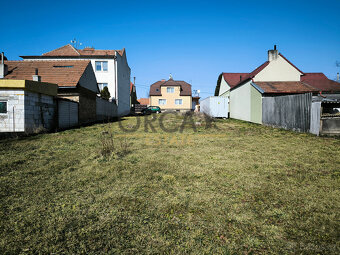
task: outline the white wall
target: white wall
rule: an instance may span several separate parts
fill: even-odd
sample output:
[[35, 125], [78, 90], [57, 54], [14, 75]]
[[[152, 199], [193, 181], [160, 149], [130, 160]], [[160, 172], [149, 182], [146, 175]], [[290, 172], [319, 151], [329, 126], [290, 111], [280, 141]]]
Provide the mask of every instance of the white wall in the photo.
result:
[[[24, 94], [24, 90], [0, 90], [0, 101], [7, 102], [7, 113], [3, 114], [0, 113], [0, 132], [25, 132], [25, 115], [24, 111], [25, 105]], [[14, 119], [13, 117], [14, 114]]]
[[248, 81], [246, 84], [242, 85], [237, 88], [230, 91], [230, 117], [233, 118], [248, 121], [252, 120], [251, 119], [251, 88], [250, 90], [251, 85], [251, 81]]
[[222, 76], [220, 85], [219, 96], [220, 96], [224, 93], [230, 90], [230, 86], [228, 84], [225, 80], [223, 76], [222, 74]]
[[130, 79], [131, 71], [129, 66], [128, 65], [126, 57], [126, 52], [124, 51], [123, 57], [118, 54], [117, 55], [117, 60], [116, 58], [117, 63], [118, 85], [117, 83], [118, 91], [118, 116], [122, 116], [126, 115], [130, 113], [131, 104], [130, 103]]
[[300, 81], [300, 79], [301, 73], [284, 59], [284, 58], [279, 55], [278, 54], [278, 58], [276, 60], [272, 60], [264, 69], [253, 78], [255, 82], [258, 81]]

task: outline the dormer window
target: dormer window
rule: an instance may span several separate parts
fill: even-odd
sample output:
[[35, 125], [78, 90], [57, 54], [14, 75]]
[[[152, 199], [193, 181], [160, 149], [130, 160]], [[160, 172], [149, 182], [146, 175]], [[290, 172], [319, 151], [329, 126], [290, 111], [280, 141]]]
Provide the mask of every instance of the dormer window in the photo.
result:
[[167, 93], [174, 93], [174, 87], [167, 87]]
[[159, 90], [160, 89], [156, 88], [156, 92], [159, 92]]

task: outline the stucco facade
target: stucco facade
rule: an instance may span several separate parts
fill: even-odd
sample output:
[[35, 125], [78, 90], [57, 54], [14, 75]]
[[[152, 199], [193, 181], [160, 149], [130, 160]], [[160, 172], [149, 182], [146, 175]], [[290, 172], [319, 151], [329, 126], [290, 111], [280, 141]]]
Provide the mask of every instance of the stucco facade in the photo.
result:
[[302, 73], [299, 71], [291, 64], [279, 54], [278, 54], [276, 59], [271, 59], [270, 63], [260, 72], [252, 79], [255, 81], [300, 81], [300, 76], [301, 78]]
[[[192, 97], [190, 96], [182, 96], [180, 95], [180, 91], [181, 87], [179, 86], [172, 86], [170, 87], [175, 89], [173, 93], [168, 93], [167, 90], [168, 86], [161, 86], [161, 96], [150, 96], [150, 105], [153, 106], [158, 106], [163, 110], [191, 110], [192, 108]], [[159, 104], [159, 99], [165, 99], [167, 103], [163, 104]], [[176, 99], [180, 99], [182, 100], [182, 104], [176, 104], [175, 101]]]

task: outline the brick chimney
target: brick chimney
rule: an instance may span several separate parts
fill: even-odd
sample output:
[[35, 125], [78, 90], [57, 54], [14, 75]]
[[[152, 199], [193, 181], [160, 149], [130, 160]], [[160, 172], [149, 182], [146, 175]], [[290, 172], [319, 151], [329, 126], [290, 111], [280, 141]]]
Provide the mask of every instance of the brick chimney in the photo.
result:
[[8, 67], [4, 62], [5, 59], [4, 52], [1, 53], [0, 66], [0, 79], [6, 78], [5, 77], [8, 73]]
[[276, 45], [274, 45], [274, 49], [272, 50], [268, 50], [268, 60], [269, 62], [274, 61], [278, 58], [278, 50], [276, 49]]
[[35, 75], [32, 75], [33, 81], [35, 81], [40, 82], [41, 80], [41, 76], [38, 75], [38, 68], [36, 68], [35, 71]]

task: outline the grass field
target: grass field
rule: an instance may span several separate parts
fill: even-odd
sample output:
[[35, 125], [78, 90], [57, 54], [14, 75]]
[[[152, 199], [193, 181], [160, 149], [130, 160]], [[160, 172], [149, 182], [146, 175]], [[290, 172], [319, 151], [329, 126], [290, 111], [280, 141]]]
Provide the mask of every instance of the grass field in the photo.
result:
[[[156, 132], [145, 132], [143, 118], [139, 131], [127, 133], [120, 130], [118, 122], [97, 125], [55, 133], [0, 141], [0, 254], [13, 254], [51, 253], [58, 254], [84, 253], [89, 254], [113, 253], [120, 254], [291, 254], [340, 254], [340, 223], [339, 219], [340, 203], [340, 140], [335, 138], [316, 137], [308, 134], [298, 133], [232, 120], [220, 120], [215, 122], [216, 128], [205, 129], [205, 120], [195, 119], [196, 133], [188, 124], [182, 132], [167, 133], [161, 130], [157, 118], [163, 115], [157, 115], [153, 123]], [[183, 117], [167, 116], [163, 124], [168, 128], [177, 127], [181, 122]], [[137, 117], [127, 117], [120, 123], [125, 127], [133, 127]]]

